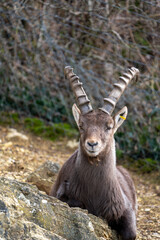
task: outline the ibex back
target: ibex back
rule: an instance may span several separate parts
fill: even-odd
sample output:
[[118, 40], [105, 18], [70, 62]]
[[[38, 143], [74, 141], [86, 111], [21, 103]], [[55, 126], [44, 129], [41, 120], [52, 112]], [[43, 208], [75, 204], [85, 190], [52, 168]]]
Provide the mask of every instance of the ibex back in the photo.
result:
[[108, 98], [104, 98], [104, 106], [97, 110], [93, 110], [91, 105], [80, 82], [78, 77], [73, 73], [73, 69], [66, 66], [65, 71], [67, 77], [70, 81], [73, 91], [76, 97], [79, 108], [74, 104], [72, 109], [74, 117], [80, 132], [80, 140], [78, 149], [68, 160], [63, 166], [60, 171], [55, 184], [52, 189], [50, 195], [56, 197], [61, 200], [68, 203], [72, 207], [79, 207], [87, 209], [91, 213], [97, 216], [104, 218], [112, 228], [116, 230], [121, 236], [123, 240], [134, 240], [136, 237], [136, 208], [137, 210], [136, 195], [134, 185], [127, 171], [122, 167], [116, 167], [116, 159], [114, 134], [125, 119], [127, 115], [127, 107], [123, 107], [113, 118], [111, 115], [117, 102], [128, 84], [135, 75], [139, 72], [137, 68], [132, 68], [120, 78], [119, 83], [115, 84], [113, 89]]

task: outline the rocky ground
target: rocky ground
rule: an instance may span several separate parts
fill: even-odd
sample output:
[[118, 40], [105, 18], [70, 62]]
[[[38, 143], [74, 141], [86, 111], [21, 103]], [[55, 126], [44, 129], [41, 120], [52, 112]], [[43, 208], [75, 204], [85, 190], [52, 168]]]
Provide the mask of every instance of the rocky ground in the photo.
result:
[[[54, 142], [34, 136], [28, 133], [24, 133], [22, 129], [18, 129], [18, 134], [16, 131], [0, 126], [0, 164], [1, 162], [0, 176], [11, 179], [15, 179], [21, 182], [25, 182], [26, 180], [31, 174], [34, 171], [41, 165], [48, 160], [57, 163], [61, 166], [74, 150], [75, 146], [75, 142], [69, 142], [66, 140]], [[151, 184], [150, 180], [154, 175], [150, 175], [146, 176], [131, 172], [133, 179], [134, 179], [137, 191], [139, 209], [138, 210], [137, 222], [138, 226], [138, 239], [149, 240], [149, 239], [153, 240], [160, 239], [160, 190], [159, 186], [155, 183]], [[21, 136], [19, 133], [25, 134]]]

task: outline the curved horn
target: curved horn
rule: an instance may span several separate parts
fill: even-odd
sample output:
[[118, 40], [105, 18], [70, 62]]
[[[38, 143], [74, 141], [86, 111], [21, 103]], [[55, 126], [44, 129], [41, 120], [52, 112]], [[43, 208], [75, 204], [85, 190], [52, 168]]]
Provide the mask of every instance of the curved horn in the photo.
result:
[[71, 86], [77, 101], [78, 107], [79, 107], [82, 114], [88, 113], [88, 112], [92, 111], [92, 107], [90, 103], [90, 101], [87, 96], [82, 86], [82, 84], [79, 80], [79, 77], [75, 74], [74, 74], [73, 70], [74, 69], [69, 66], [66, 66], [64, 72], [65, 72], [65, 76], [69, 79]]
[[104, 106], [101, 108], [100, 109], [110, 115], [111, 115], [116, 105], [116, 104], [126, 88], [131, 80], [139, 73], [139, 70], [133, 67], [130, 69], [129, 69], [128, 73], [124, 73], [120, 78], [120, 79], [119, 83], [115, 83], [113, 89], [109, 95], [108, 98], [104, 98]]

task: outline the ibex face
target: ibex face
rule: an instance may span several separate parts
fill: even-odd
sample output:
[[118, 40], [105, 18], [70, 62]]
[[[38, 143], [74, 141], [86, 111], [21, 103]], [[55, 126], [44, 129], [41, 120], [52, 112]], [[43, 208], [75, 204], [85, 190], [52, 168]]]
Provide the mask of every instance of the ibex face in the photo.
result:
[[113, 140], [113, 138], [114, 134], [119, 126], [123, 123], [124, 119], [120, 118], [120, 114], [123, 114], [123, 118], [126, 118], [127, 112], [127, 108], [125, 107], [114, 117], [113, 118], [109, 115], [101, 110], [102, 109], [94, 110], [92, 111], [83, 115], [80, 112], [80, 111], [74, 103], [73, 109], [72, 107], [73, 113], [73, 114], [77, 123], [80, 133], [80, 143], [85, 153], [90, 157], [96, 157], [103, 152], [107, 153], [110, 149], [111, 144], [110, 144]]
[[100, 110], [96, 111], [94, 111], [84, 115], [81, 115], [79, 121], [80, 139], [81, 145], [88, 156], [93, 157], [95, 157], [99, 155], [109, 144], [113, 136], [113, 132], [114, 122], [112, 118]]
[[113, 133], [114, 123], [113, 119], [111, 117], [100, 110], [97, 110], [84, 115], [81, 115], [79, 120], [80, 140], [81, 145], [83, 149], [87, 154], [87, 155], [91, 157], [95, 157], [97, 156], [106, 149], [113, 137]]

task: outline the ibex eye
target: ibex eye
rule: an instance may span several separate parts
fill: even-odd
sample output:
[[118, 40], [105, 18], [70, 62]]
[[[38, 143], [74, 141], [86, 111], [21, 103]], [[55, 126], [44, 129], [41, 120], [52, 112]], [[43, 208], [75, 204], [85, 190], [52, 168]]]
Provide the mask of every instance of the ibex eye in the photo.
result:
[[111, 127], [107, 126], [105, 130], [107, 131], [111, 129]]
[[81, 130], [85, 130], [84, 129], [82, 125], [79, 125], [79, 129]]

